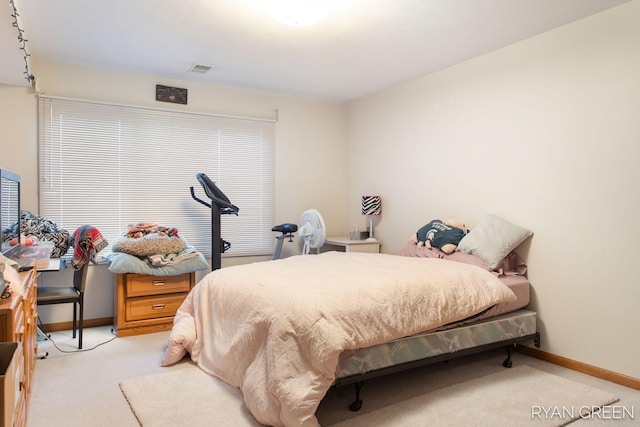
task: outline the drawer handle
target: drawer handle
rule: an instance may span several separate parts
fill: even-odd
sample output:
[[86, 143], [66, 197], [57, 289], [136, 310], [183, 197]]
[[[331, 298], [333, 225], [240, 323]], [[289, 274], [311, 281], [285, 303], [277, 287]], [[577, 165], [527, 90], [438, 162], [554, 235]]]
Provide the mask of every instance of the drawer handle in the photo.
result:
[[152, 307], [153, 310], [158, 310], [163, 309], [165, 308], [165, 304], [154, 304]]
[[165, 281], [155, 280], [153, 282], [153, 286], [163, 286], [167, 283]]

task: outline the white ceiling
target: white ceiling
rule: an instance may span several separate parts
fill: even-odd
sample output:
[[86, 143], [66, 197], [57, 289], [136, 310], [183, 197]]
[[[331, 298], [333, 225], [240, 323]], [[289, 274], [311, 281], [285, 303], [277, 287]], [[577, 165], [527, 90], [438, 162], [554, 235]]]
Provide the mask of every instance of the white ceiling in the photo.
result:
[[[85, 65], [134, 71], [158, 76], [339, 101], [350, 100], [449, 66], [618, 5], [629, 0], [335, 0], [329, 15], [318, 24], [308, 27], [287, 26], [274, 20], [266, 9], [266, 0], [13, 0], [19, 12], [18, 22], [27, 40], [27, 50], [32, 57]], [[0, 83], [26, 85], [24, 60], [8, 5], [5, 0], [0, 8]], [[195, 63], [215, 67], [205, 75], [189, 71]]]

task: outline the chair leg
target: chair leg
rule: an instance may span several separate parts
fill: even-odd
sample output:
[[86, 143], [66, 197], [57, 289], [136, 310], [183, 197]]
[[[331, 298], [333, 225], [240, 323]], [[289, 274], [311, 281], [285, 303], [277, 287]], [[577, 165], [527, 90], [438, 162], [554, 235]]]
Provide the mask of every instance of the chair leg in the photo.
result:
[[77, 310], [76, 303], [73, 303], [73, 311], [72, 330], [72, 338], [76, 338], [77, 318]]
[[82, 350], [83, 332], [83, 320], [84, 318], [83, 313], [84, 309], [83, 298], [82, 295], [79, 304], [79, 343], [78, 348]]

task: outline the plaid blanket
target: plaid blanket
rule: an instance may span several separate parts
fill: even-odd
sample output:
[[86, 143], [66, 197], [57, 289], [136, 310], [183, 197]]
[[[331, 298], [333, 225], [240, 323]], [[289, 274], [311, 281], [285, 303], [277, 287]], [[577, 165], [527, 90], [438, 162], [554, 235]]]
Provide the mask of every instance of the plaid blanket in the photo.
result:
[[74, 234], [74, 255], [72, 261], [72, 267], [76, 270], [80, 270], [86, 263], [90, 261], [96, 264], [96, 256], [101, 250], [108, 246], [108, 242], [101, 234], [97, 228], [89, 225], [84, 225], [77, 228]]

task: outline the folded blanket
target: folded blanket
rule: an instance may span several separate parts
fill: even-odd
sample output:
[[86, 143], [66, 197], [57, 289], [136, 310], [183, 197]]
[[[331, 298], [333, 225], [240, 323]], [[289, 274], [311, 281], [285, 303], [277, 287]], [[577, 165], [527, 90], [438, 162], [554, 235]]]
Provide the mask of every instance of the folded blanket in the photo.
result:
[[140, 222], [140, 223], [129, 225], [127, 230], [126, 237], [133, 238], [140, 238], [146, 235], [151, 234], [156, 234], [162, 236], [178, 236], [178, 232], [177, 228], [164, 226], [156, 223]]
[[161, 276], [169, 276], [210, 269], [210, 267], [205, 257], [192, 246], [190, 245], [183, 251], [194, 254], [194, 257], [182, 258], [180, 262], [159, 266], [152, 266], [147, 258], [142, 258], [122, 252], [113, 252], [105, 256], [109, 262], [109, 271], [116, 274], [133, 273]]
[[98, 253], [103, 249], [108, 246], [108, 241], [103, 237], [98, 229], [89, 225], [84, 225], [77, 228], [74, 234], [74, 255], [72, 261], [72, 267], [76, 270], [80, 270], [89, 260], [95, 264], [97, 263], [96, 258]]
[[157, 254], [168, 254], [180, 252], [187, 247], [187, 242], [179, 236], [172, 236], [162, 235], [155, 233], [151, 233], [138, 238], [133, 238], [125, 236], [121, 236], [116, 239], [112, 246], [113, 252], [121, 252], [140, 257], [146, 257]]
[[152, 266], [164, 266], [169, 265], [176, 264], [183, 261], [187, 259], [193, 258], [198, 256], [198, 252], [193, 249], [186, 249], [178, 253], [164, 254], [159, 254], [149, 255], [147, 258], [149, 262]]

